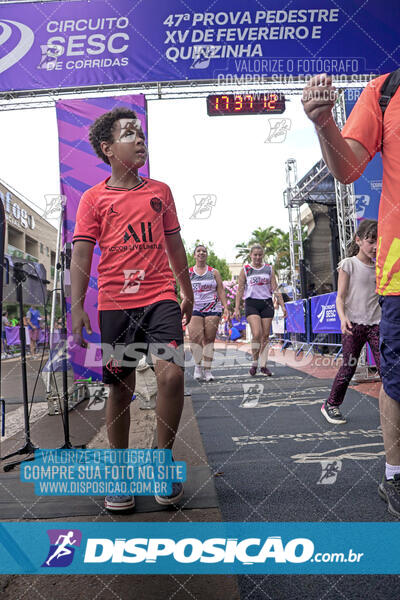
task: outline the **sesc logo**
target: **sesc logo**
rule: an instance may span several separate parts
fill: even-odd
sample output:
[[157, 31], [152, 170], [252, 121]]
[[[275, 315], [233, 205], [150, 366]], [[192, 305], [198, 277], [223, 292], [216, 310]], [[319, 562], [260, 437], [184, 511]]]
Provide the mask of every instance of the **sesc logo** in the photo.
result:
[[19, 34], [19, 40], [16, 45], [3, 56], [0, 59], [0, 73], [2, 73], [22, 59], [31, 48], [34, 41], [34, 33], [29, 27], [24, 24], [10, 20], [4, 19], [0, 21], [0, 47], [5, 46], [12, 36], [15, 37]]
[[323, 323], [324, 320], [331, 321], [336, 319], [336, 304], [334, 303], [332, 304], [325, 304], [321, 305], [321, 309], [317, 316], [319, 323]]
[[232, 563], [236, 561], [246, 564], [264, 563], [269, 559], [277, 563], [303, 563], [311, 559], [314, 552], [314, 543], [308, 538], [296, 538], [289, 541], [284, 545], [280, 536], [270, 536], [266, 539], [256, 538], [249, 538], [241, 540], [228, 538], [210, 538], [203, 541], [196, 538], [186, 538], [176, 541], [169, 538], [118, 538], [114, 540], [106, 538], [91, 538], [87, 540], [84, 563], [105, 563], [110, 561], [114, 563], [156, 563], [158, 559], [168, 558], [182, 564], [199, 563]]

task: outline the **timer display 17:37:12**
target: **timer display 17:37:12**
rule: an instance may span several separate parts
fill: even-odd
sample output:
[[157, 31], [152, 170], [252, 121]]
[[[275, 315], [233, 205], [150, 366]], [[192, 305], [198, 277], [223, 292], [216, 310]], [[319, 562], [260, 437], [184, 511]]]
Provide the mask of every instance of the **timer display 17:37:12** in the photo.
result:
[[272, 92], [274, 93], [246, 94], [234, 94], [212, 95], [207, 95], [207, 112], [209, 116], [233, 115], [238, 114], [246, 115], [255, 114], [282, 114], [285, 110], [285, 98], [283, 94]]

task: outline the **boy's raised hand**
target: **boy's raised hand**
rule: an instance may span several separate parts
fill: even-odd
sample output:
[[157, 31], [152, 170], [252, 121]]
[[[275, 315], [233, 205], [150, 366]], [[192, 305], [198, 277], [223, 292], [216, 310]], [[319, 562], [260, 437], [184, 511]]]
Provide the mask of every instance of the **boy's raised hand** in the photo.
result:
[[317, 126], [324, 126], [332, 117], [332, 108], [336, 102], [337, 96], [336, 90], [332, 85], [332, 77], [325, 74], [321, 74], [311, 78], [303, 91], [302, 102], [305, 112], [309, 119]]
[[88, 314], [82, 309], [76, 308], [71, 311], [73, 340], [74, 344], [75, 344], [87, 349], [88, 343], [83, 337], [82, 330], [84, 326], [88, 334], [91, 335], [92, 331], [90, 320]]

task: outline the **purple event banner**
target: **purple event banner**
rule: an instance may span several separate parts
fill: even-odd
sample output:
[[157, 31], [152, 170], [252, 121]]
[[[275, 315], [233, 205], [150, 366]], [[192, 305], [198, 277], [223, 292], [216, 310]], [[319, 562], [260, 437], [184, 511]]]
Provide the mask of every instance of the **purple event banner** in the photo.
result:
[[73, 89], [91, 86], [173, 81], [214, 80], [230, 85], [234, 77], [273, 77], [279, 84], [283, 77], [307, 76], [323, 72], [340, 75], [383, 74], [396, 69], [400, 61], [398, 1], [322, 0], [297, 0], [286, 5], [278, 0], [270, 0], [266, 5], [256, 0], [191, 0], [189, 4], [180, 0], [133, 2], [129, 0], [76, 0], [47, 2], [1, 2], [0, 7], [0, 91], [13, 91]]
[[305, 333], [305, 305], [304, 300], [298, 300], [294, 301], [285, 303], [288, 315], [286, 321], [286, 331], [293, 333]]
[[[20, 345], [20, 331], [19, 326], [12, 327], [8, 326], [4, 326], [4, 330], [6, 334], [6, 341], [8, 346], [16, 345]], [[38, 343], [40, 344], [48, 341], [49, 335], [46, 336], [44, 329], [40, 329]], [[53, 344], [60, 342], [60, 331], [53, 331]], [[25, 327], [26, 337], [27, 344], [30, 342], [29, 330], [28, 327]]]
[[[57, 102], [56, 107], [59, 138], [61, 193], [66, 196], [66, 207], [64, 215], [63, 243], [71, 242], [74, 230], [76, 213], [83, 192], [111, 175], [110, 167], [97, 157], [88, 140], [89, 127], [100, 115], [117, 107], [128, 108], [135, 111], [141, 122], [143, 130], [147, 138], [147, 117], [145, 97], [140, 94], [117, 97], [95, 98]], [[84, 338], [90, 342], [87, 349], [72, 345], [69, 349], [72, 368], [76, 377], [102, 380], [100, 341], [100, 335], [97, 312], [97, 270], [101, 253], [97, 243], [93, 255], [91, 275], [86, 296], [85, 309], [89, 316], [93, 332], [90, 337], [84, 330]], [[71, 334], [70, 298], [67, 298], [67, 331]], [[139, 172], [144, 178], [149, 176], [148, 161]]]
[[332, 292], [332, 293], [315, 296], [310, 298], [311, 316], [312, 333], [341, 333], [341, 325], [340, 320], [337, 314], [336, 303], [337, 292]]

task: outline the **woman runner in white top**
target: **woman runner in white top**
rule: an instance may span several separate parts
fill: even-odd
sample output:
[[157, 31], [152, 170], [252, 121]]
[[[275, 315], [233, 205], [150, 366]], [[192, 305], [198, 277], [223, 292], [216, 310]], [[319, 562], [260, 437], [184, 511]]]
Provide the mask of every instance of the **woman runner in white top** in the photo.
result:
[[255, 376], [257, 371], [259, 359], [260, 359], [260, 370], [263, 375], [272, 376], [271, 371], [267, 368], [269, 335], [274, 312], [272, 296], [275, 295], [279, 304], [282, 308], [284, 317], [288, 315], [281, 295], [278, 291], [278, 286], [274, 272], [273, 267], [264, 263], [264, 252], [261, 244], [254, 244], [250, 251], [251, 263], [243, 267], [240, 273], [234, 314], [236, 319], [240, 320], [240, 304], [244, 291], [245, 295], [245, 315], [250, 326], [252, 337], [252, 351], [253, 361], [249, 372], [251, 376]]
[[194, 254], [196, 265], [188, 269], [194, 293], [194, 303], [192, 317], [188, 327], [192, 353], [195, 360], [194, 379], [209, 381], [214, 379], [210, 369], [213, 358], [215, 338], [222, 312], [222, 306], [224, 310], [224, 315], [227, 319], [229, 315], [226, 296], [221, 276], [218, 270], [207, 265], [207, 248], [203, 245], [197, 245]]

